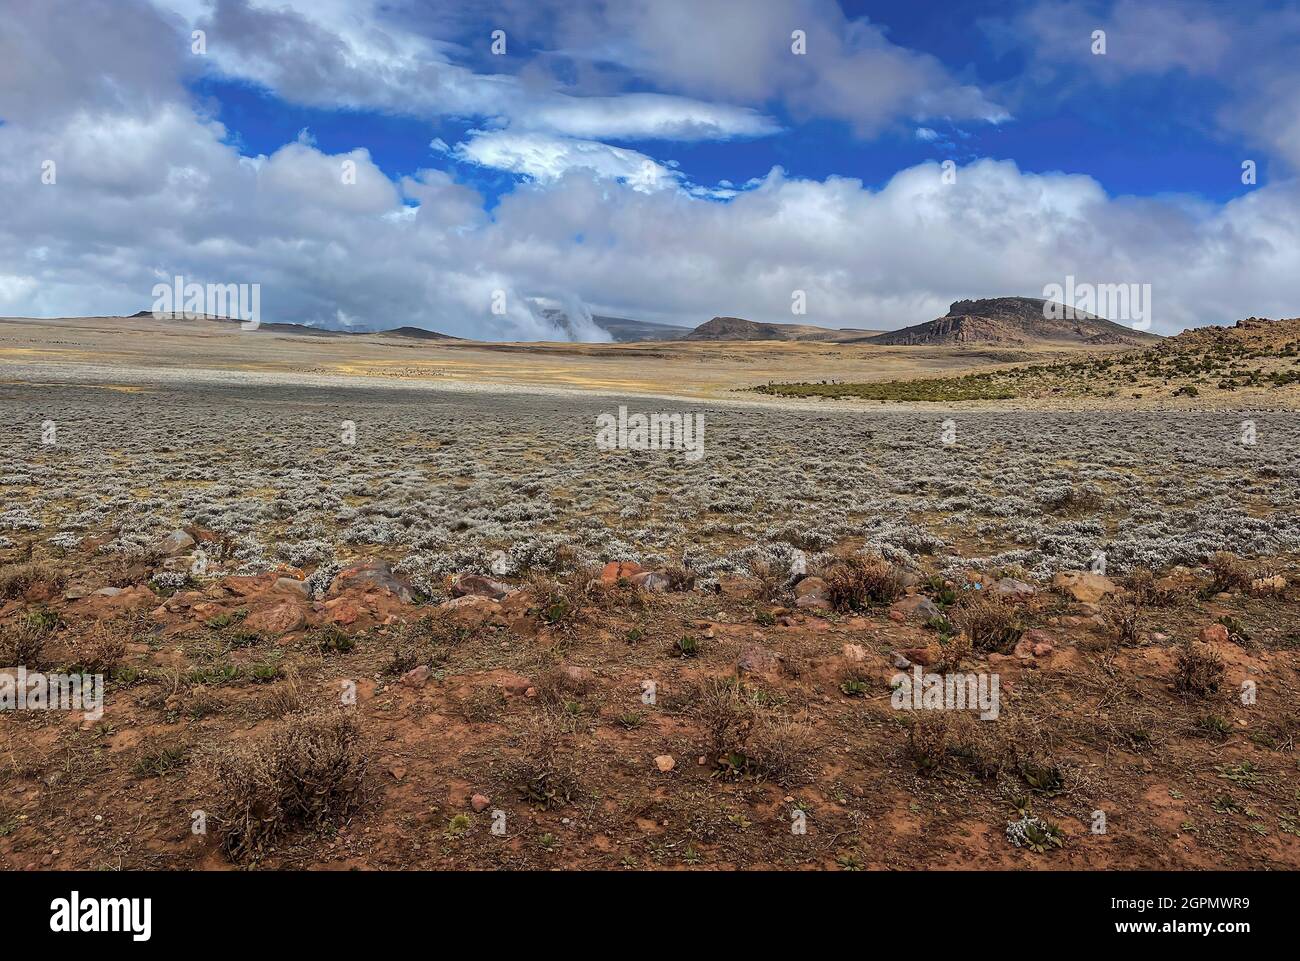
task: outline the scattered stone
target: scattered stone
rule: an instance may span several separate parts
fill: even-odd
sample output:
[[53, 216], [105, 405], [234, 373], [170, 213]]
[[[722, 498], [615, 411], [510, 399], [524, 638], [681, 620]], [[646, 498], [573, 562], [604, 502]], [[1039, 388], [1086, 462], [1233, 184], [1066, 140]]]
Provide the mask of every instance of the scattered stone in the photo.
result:
[[804, 578], [797, 583], [794, 590], [797, 598], [808, 596], [814, 596], [824, 599], [828, 597], [828, 588], [826, 582], [820, 577], [813, 576]]
[[634, 575], [630, 579], [631, 584], [640, 589], [657, 593], [668, 592], [671, 583], [667, 576], [657, 571], [644, 571]]
[[1266, 578], [1260, 578], [1252, 581], [1250, 590], [1252, 594], [1259, 596], [1278, 595], [1284, 593], [1288, 585], [1288, 578], [1282, 574]]
[[278, 577], [272, 586], [272, 590], [279, 592], [294, 594], [305, 598], [309, 596], [310, 590], [306, 581], [287, 577]]
[[390, 566], [386, 562], [375, 560], [368, 560], [345, 568], [336, 574], [327, 593], [331, 597], [336, 597], [351, 588], [386, 590], [394, 594], [404, 603], [412, 603], [414, 598], [408, 586], [393, 576]]
[[1225, 625], [1216, 623], [1203, 628], [1200, 634], [1200, 640], [1205, 643], [1212, 644], [1227, 644], [1230, 639], [1230, 633]]
[[486, 597], [496, 600], [501, 600], [509, 594], [511, 589], [507, 585], [479, 575], [470, 574], [461, 576], [452, 584], [452, 592], [457, 598], [472, 595]]
[[673, 757], [669, 755], [660, 755], [655, 758], [655, 763], [659, 771], [665, 773], [672, 771], [675, 766], [675, 761]]
[[865, 660], [867, 656], [867, 651], [865, 647], [859, 644], [845, 643], [842, 649], [843, 656], [848, 660], [854, 662], [860, 662]]
[[757, 643], [748, 643], [741, 648], [737, 660], [737, 672], [770, 678], [774, 678], [780, 674], [782, 661], [781, 655]]
[[621, 579], [629, 579], [635, 575], [641, 573], [644, 569], [638, 563], [627, 561], [611, 561], [605, 565], [600, 576], [600, 582], [607, 584], [615, 584]]
[[895, 652], [893, 655], [893, 664], [895, 668], [902, 670], [912, 667], [912, 662], [901, 653]]
[[297, 629], [303, 625], [305, 618], [302, 609], [289, 600], [251, 613], [244, 621], [242, 626], [245, 630], [268, 637], [277, 637]]
[[178, 530], [170, 533], [156, 543], [156, 550], [166, 556], [174, 556], [184, 552], [195, 545], [195, 539], [184, 531]]
[[937, 648], [926, 646], [928, 647], [920, 647], [903, 649], [898, 653], [911, 662], [925, 666], [930, 666], [938, 660], [939, 654]]
[[476, 812], [482, 812], [490, 806], [491, 802], [489, 797], [480, 793], [475, 793], [470, 800], [471, 807]]
[[918, 594], [905, 597], [900, 599], [891, 606], [890, 615], [892, 620], [901, 620], [892, 616], [896, 613], [903, 615], [903, 620], [908, 616], [915, 617], [924, 621], [928, 621], [933, 618], [942, 616], [943, 612], [928, 596]]
[[328, 620], [335, 625], [344, 626], [350, 625], [356, 622], [360, 615], [358, 607], [350, 600], [346, 598], [336, 598], [325, 603], [324, 607], [327, 613]]
[[430, 668], [426, 665], [420, 665], [401, 675], [400, 682], [404, 685], [410, 687], [422, 687], [427, 681], [430, 675]]
[[1080, 602], [1096, 604], [1106, 596], [1117, 591], [1115, 583], [1105, 576], [1089, 572], [1060, 572], [1053, 578], [1053, 588]]
[[1037, 588], [1027, 582], [1008, 577], [1004, 577], [993, 584], [991, 589], [996, 595], [1030, 597], [1037, 593]]

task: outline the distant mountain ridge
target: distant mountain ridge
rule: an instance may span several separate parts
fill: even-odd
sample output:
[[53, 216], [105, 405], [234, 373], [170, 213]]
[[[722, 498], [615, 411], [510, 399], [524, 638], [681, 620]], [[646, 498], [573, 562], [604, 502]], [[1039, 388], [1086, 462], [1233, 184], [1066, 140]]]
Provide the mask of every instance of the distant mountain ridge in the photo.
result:
[[[592, 314], [590, 319], [594, 325], [610, 334], [614, 342], [622, 343], [684, 339], [690, 332], [692, 328], [612, 316]], [[562, 310], [554, 308], [546, 308], [541, 311], [545, 317], [563, 330], [572, 334], [573, 328], [566, 313]]]
[[845, 342], [874, 334], [871, 330], [825, 328], [812, 325], [763, 323], [736, 317], [721, 317], [715, 317], [694, 329], [684, 339], [690, 341], [762, 341]]
[[[732, 316], [716, 316], [694, 328], [604, 315], [591, 315], [591, 324], [608, 333], [615, 343], [670, 341], [707, 342], [797, 342], [892, 346], [985, 346], [1020, 347], [1055, 344], [1077, 346], [1146, 346], [1164, 341], [1161, 337], [1075, 309], [1072, 319], [1055, 319], [1045, 315], [1046, 300], [1027, 296], [956, 300], [943, 317], [893, 331], [859, 328], [832, 328], [806, 324], [765, 323]], [[415, 340], [464, 342], [468, 339], [408, 325], [384, 330], [366, 329], [339, 330], [288, 323], [262, 323], [263, 328], [288, 333], [322, 336], [374, 335]], [[557, 327], [557, 340], [577, 333], [564, 310], [543, 307], [542, 315]], [[232, 323], [234, 318], [207, 316], [201, 320]], [[140, 311], [134, 317], [151, 316], [151, 311]]]
[[1085, 345], [1144, 345], [1157, 342], [1160, 337], [1075, 309], [1073, 319], [1053, 319], [1046, 315], [1044, 298], [1001, 297], [954, 302], [944, 317], [853, 342], [883, 345], [937, 345], [946, 344], [1023, 345], [1037, 343], [1055, 343]]

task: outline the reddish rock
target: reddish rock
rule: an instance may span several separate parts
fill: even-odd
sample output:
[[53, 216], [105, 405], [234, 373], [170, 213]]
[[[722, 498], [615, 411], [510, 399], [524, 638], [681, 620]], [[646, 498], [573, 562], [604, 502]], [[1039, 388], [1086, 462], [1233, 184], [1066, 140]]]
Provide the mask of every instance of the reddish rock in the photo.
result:
[[533, 685], [531, 680], [520, 675], [506, 674], [499, 680], [498, 685], [507, 695], [517, 696], [526, 695]]
[[347, 598], [336, 598], [324, 603], [324, 607], [327, 613], [327, 618], [331, 623], [342, 626], [350, 625], [356, 622], [360, 614], [360, 610], [353, 601]]
[[925, 666], [931, 666], [937, 661], [939, 654], [937, 650], [931, 647], [918, 647], [916, 648], [903, 649], [899, 653], [908, 660], [913, 663]]
[[892, 620], [899, 621], [904, 619], [893, 616], [897, 613], [927, 621], [932, 618], [942, 616], [942, 609], [927, 596], [920, 594], [915, 594], [900, 599], [891, 606], [890, 615]]
[[506, 597], [510, 592], [510, 588], [506, 585], [486, 577], [469, 573], [458, 578], [452, 585], [452, 592], [456, 597], [477, 596], [500, 600]]
[[782, 660], [781, 655], [757, 643], [748, 643], [743, 646], [739, 653], [736, 666], [738, 673], [750, 674], [771, 679], [776, 678], [781, 672]]
[[658, 593], [667, 592], [670, 586], [670, 582], [667, 576], [657, 571], [643, 571], [630, 577], [630, 584], [642, 590]]
[[272, 606], [255, 611], [244, 620], [242, 627], [246, 630], [268, 637], [277, 637], [301, 627], [305, 621], [304, 613], [298, 605], [290, 601], [283, 601]]
[[336, 597], [353, 588], [357, 588], [391, 592], [404, 603], [412, 603], [413, 596], [408, 586], [393, 576], [391, 569], [387, 563], [375, 560], [369, 560], [352, 565], [339, 572], [332, 581], [327, 596]]
[[612, 584], [621, 579], [629, 579], [635, 575], [641, 573], [644, 569], [638, 563], [627, 561], [613, 561], [606, 564], [602, 570], [600, 577], [601, 583]]
[[804, 578], [794, 587], [796, 597], [813, 596], [824, 598], [828, 597], [828, 588], [825, 581], [819, 577], [812, 576]]
[[1101, 601], [1105, 596], [1117, 592], [1117, 587], [1112, 580], [1102, 575], [1088, 572], [1059, 572], [1053, 579], [1053, 588], [1080, 602], [1095, 604]]
[[1227, 644], [1230, 639], [1230, 634], [1226, 626], [1217, 623], [1205, 627], [1200, 633], [1199, 637], [1202, 642], [1212, 644]]
[[427, 681], [431, 672], [427, 665], [420, 665], [401, 675], [400, 682], [404, 685], [410, 687], [422, 687]]
[[264, 576], [256, 576], [232, 575], [224, 578], [219, 582], [221, 588], [230, 593], [240, 597], [246, 597], [265, 589], [269, 582], [269, 578]]
[[274, 591], [300, 596], [306, 598], [309, 594], [309, 589], [306, 581], [288, 577], [278, 577], [272, 585]]
[[474, 811], [480, 813], [490, 806], [491, 802], [490, 798], [480, 793], [475, 793], [470, 800], [470, 804]]

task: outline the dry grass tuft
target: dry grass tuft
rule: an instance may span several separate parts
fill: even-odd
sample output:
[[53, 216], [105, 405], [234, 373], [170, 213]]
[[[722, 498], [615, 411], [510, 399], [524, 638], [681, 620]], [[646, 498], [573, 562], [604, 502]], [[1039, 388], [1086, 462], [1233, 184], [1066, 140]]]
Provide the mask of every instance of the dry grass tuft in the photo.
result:
[[69, 637], [67, 642], [72, 673], [110, 675], [125, 655], [130, 632], [122, 626], [101, 620], [97, 622], [85, 636]]
[[599, 600], [598, 595], [603, 593], [599, 581], [592, 571], [584, 570], [563, 578], [558, 579], [536, 574], [529, 576], [527, 588], [536, 599], [534, 609], [543, 623], [555, 630], [571, 632], [590, 617], [588, 608]]
[[909, 754], [922, 771], [932, 771], [942, 763], [949, 746], [954, 725], [953, 718], [946, 711], [924, 712], [913, 719], [909, 729]]
[[1161, 583], [1153, 571], [1148, 568], [1141, 567], [1135, 569], [1128, 578], [1128, 588], [1136, 604], [1146, 607], [1168, 607], [1175, 604], [1190, 592]]
[[341, 710], [325, 714], [303, 714], [287, 718], [278, 729], [259, 741], [214, 752], [206, 760], [214, 796], [210, 811], [224, 851], [235, 861], [255, 855], [294, 829], [324, 827], [349, 815], [364, 802], [368, 756], [363, 747], [358, 721], [354, 715]]
[[710, 750], [715, 756], [738, 751], [747, 737], [754, 720], [752, 707], [740, 696], [739, 681], [733, 678], [708, 678], [700, 683], [698, 696], [695, 700], [695, 708], [704, 725]]
[[590, 675], [583, 670], [568, 666], [556, 665], [543, 670], [536, 678], [533, 685], [539, 702], [548, 706], [555, 706], [580, 698], [590, 690], [592, 683]]
[[42, 668], [45, 662], [44, 653], [50, 632], [39, 625], [26, 619], [15, 624], [5, 625], [0, 632], [0, 666], [26, 666], [29, 670]]
[[974, 592], [962, 598], [950, 611], [951, 619], [969, 639], [974, 651], [980, 653], [1010, 653], [1025, 631], [1025, 627], [1014, 604], [998, 596], [981, 592]]
[[522, 798], [529, 803], [544, 808], [560, 807], [573, 801], [581, 789], [579, 771], [570, 754], [564, 748], [564, 739], [570, 734], [562, 719], [546, 714], [530, 717], [520, 739], [518, 757], [508, 764], [505, 774]]
[[1175, 661], [1174, 684], [1175, 690], [1184, 696], [1203, 698], [1217, 692], [1223, 680], [1225, 669], [1225, 662], [1211, 646], [1202, 643], [1189, 641], [1180, 645]]
[[901, 575], [894, 566], [882, 558], [849, 554], [842, 556], [830, 564], [824, 575], [831, 604], [836, 611], [845, 612], [862, 610], [874, 605], [888, 604], [898, 599], [905, 591]]
[[52, 591], [62, 590], [66, 584], [66, 576], [61, 572], [39, 562], [27, 562], [7, 565], [0, 569], [0, 599], [15, 599], [26, 593], [31, 587], [42, 583], [48, 585]]
[[1138, 643], [1147, 621], [1146, 612], [1139, 603], [1124, 601], [1115, 601], [1101, 613], [1109, 630], [1120, 644], [1132, 646]]
[[1207, 592], [1211, 594], [1244, 590], [1249, 587], [1254, 577], [1254, 571], [1246, 562], [1230, 552], [1217, 552], [1206, 562], [1213, 576]]
[[808, 782], [814, 779], [817, 770], [815, 761], [819, 739], [812, 725], [795, 720], [760, 717], [758, 723], [754, 724], [744, 744], [744, 753], [751, 766], [759, 773], [783, 785]]

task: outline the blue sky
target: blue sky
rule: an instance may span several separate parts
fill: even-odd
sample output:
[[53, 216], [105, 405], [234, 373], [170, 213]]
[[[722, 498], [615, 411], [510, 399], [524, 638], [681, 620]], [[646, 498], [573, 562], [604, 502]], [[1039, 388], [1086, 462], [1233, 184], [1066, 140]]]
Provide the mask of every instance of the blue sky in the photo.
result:
[[[367, 329], [412, 324], [481, 338], [561, 337], [541, 312], [546, 305], [694, 325], [717, 313], [839, 326], [894, 328], [936, 317], [955, 298], [1040, 293], [1062, 279], [1153, 285], [1157, 331], [1300, 311], [1297, 165], [1300, 161], [1300, 7], [1274, 0], [1014, 0], [1002, 3], [828, 0], [480, 0], [19, 0], [0, 32], [0, 196], [11, 216], [0, 234], [0, 313], [134, 312], [158, 278], [260, 282], [270, 319]], [[23, 176], [57, 161], [59, 182], [32, 194]], [[803, 291], [809, 314], [791, 317], [794, 292]], [[505, 55], [492, 52], [493, 30], [505, 31]], [[803, 31], [805, 53], [791, 51], [792, 31]], [[1255, 164], [1255, 181], [1243, 182], [1242, 162]]]
[[[1212, 115], [1226, 100], [1216, 81], [1177, 70], [1161, 76], [1135, 75], [1098, 90], [1018, 101], [1012, 119], [996, 124], [932, 119], [910, 124], [905, 118], [869, 141], [857, 136], [848, 122], [793, 115], [776, 102], [767, 107], [785, 129], [770, 136], [722, 141], [676, 142], [607, 138], [607, 142], [678, 163], [693, 180], [704, 183], [749, 181], [779, 165], [792, 175], [820, 179], [834, 175], [860, 178], [867, 186], [880, 187], [897, 171], [927, 160], [951, 158], [962, 164], [982, 157], [1012, 159], [1024, 171], [1084, 173], [1096, 178], [1111, 194], [1189, 193], [1222, 202], [1249, 190], [1239, 179], [1241, 144], [1217, 129]], [[411, 174], [422, 167], [441, 166], [494, 199], [522, 179], [443, 157], [427, 146], [435, 136], [452, 145], [477, 126], [475, 119], [421, 118], [379, 111], [315, 108], [287, 101], [258, 83], [206, 75], [190, 82], [195, 95], [208, 99], [241, 148], [269, 154], [307, 128], [322, 150], [339, 153], [363, 147], [390, 178]], [[937, 57], [965, 81], [987, 85], [1014, 84], [1027, 65], [1023, 50], [1002, 48], [992, 24], [996, 5], [965, 0], [944, 4], [941, 17], [932, 6], [913, 2], [846, 2], [838, 4], [847, 17], [864, 17], [884, 27], [891, 41]], [[548, 53], [524, 41], [509, 49], [505, 64], [467, 53], [462, 60], [516, 71]], [[489, 35], [498, 19], [484, 15], [453, 32], [467, 46]], [[935, 131], [936, 139], [919, 139], [917, 128]], [[1259, 180], [1267, 178], [1268, 157], [1261, 157]]]

